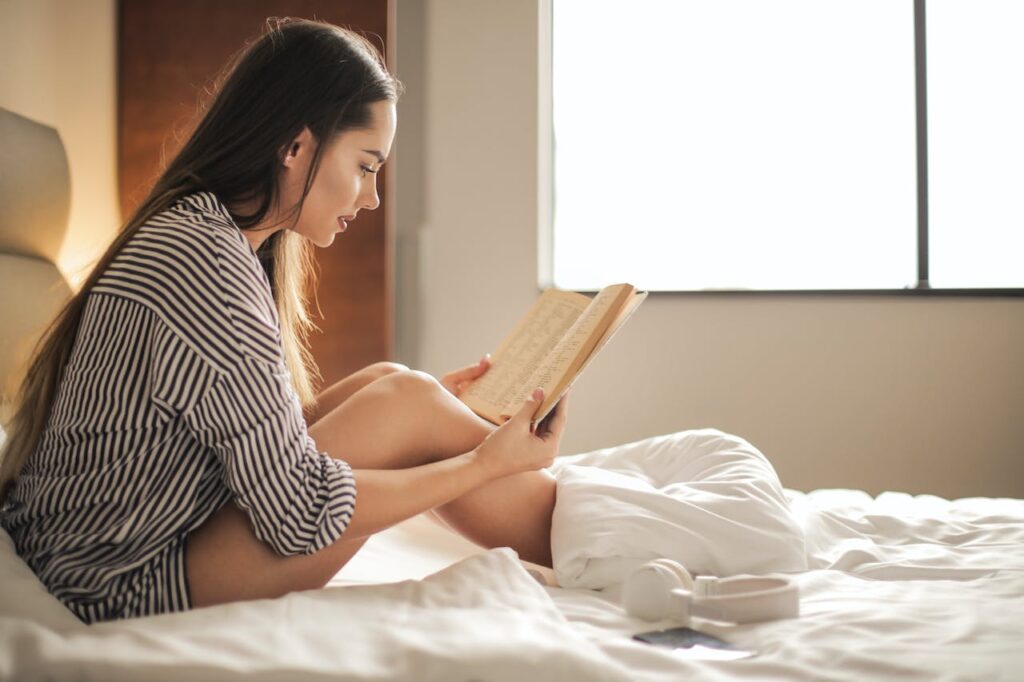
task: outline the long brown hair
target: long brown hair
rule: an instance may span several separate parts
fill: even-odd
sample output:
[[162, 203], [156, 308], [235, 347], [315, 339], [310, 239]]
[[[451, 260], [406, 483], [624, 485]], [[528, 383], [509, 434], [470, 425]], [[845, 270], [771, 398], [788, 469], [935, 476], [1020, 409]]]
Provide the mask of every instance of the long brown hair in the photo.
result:
[[[380, 54], [369, 41], [355, 33], [323, 22], [289, 19], [268, 19], [266, 32], [242, 50], [219, 77], [220, 87], [187, 141], [159, 178], [150, 193], [122, 227], [77, 294], [71, 298], [40, 337], [17, 395], [0, 473], [0, 497], [2, 501], [42, 435], [73, 347], [89, 292], [118, 253], [143, 224], [181, 198], [196, 191], [210, 191], [228, 206], [257, 206], [254, 214], [233, 216], [242, 230], [256, 226], [276, 204], [281, 153], [306, 126], [321, 143], [344, 131], [365, 128], [371, 124], [371, 103], [397, 100], [402, 85], [388, 71]], [[279, 230], [261, 244], [258, 254], [269, 279], [279, 313], [284, 353], [299, 400], [307, 407], [315, 401], [314, 380], [318, 373], [306, 343], [313, 324], [308, 312], [306, 295], [313, 278], [311, 243], [290, 230]], [[318, 169], [324, 144], [318, 144], [302, 196], [292, 215], [297, 216]]]

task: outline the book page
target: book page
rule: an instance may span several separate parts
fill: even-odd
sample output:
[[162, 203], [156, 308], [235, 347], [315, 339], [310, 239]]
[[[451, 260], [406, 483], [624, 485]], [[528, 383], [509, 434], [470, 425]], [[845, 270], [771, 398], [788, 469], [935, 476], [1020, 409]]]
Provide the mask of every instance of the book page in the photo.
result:
[[575, 381], [599, 352], [625, 323], [647, 296], [649, 292], [635, 292], [620, 311], [611, 324], [578, 368], [571, 370], [550, 393], [545, 392], [546, 397], [534, 418], [538, 421], [543, 420], [558, 401], [571, 387]]
[[492, 355], [492, 367], [479, 379], [473, 382], [460, 397], [474, 411], [495, 423], [499, 423], [501, 414], [518, 408], [537, 384], [529, 385], [530, 377], [590, 303], [592, 299], [582, 294], [549, 288], [538, 299], [510, 334]]
[[572, 381], [597, 348], [599, 343], [609, 335], [609, 331], [633, 295], [634, 289], [630, 284], [619, 284], [606, 287], [600, 291], [535, 371], [525, 382], [528, 391], [537, 386], [544, 388], [545, 398], [537, 414], [537, 420], [543, 418], [564, 392], [563, 388]]

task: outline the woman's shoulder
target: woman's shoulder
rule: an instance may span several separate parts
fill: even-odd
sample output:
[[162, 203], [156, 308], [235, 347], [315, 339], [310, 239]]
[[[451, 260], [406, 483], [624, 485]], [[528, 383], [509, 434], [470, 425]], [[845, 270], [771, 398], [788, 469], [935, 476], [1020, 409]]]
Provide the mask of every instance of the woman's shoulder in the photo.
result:
[[229, 256], [246, 261], [256, 261], [253, 251], [223, 204], [210, 192], [199, 192], [184, 196], [145, 222], [125, 246], [124, 251], [151, 251], [154, 257], [189, 258], [198, 259], [210, 265], [217, 265], [217, 260]]
[[134, 282], [139, 285], [175, 288], [214, 288], [237, 287], [263, 289], [269, 285], [258, 258], [222, 203], [211, 192], [200, 192], [183, 197], [150, 218], [130, 237], [107, 268], [97, 285]]
[[211, 193], [202, 192], [184, 197], [151, 218], [130, 238], [96, 283], [91, 293], [128, 298], [152, 310], [179, 334], [194, 334], [198, 329], [207, 338], [234, 345], [237, 352], [239, 336], [251, 336], [253, 329], [261, 330], [262, 346], [272, 349], [279, 339], [279, 327], [269, 282], [258, 259], [222, 204]]

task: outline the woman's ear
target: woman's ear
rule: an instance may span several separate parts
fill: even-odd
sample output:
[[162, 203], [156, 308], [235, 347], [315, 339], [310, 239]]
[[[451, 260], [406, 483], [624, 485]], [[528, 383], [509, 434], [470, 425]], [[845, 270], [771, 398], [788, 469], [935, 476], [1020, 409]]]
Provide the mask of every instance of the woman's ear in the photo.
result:
[[292, 167], [302, 159], [307, 154], [312, 152], [314, 140], [312, 133], [308, 127], [304, 127], [299, 134], [295, 136], [283, 150], [282, 157], [282, 162], [285, 167]]

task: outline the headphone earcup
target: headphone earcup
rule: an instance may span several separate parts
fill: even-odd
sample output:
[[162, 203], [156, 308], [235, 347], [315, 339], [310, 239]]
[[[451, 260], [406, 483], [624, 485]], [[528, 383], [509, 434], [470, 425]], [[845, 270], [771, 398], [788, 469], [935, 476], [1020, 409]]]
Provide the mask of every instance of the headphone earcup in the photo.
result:
[[693, 579], [682, 565], [667, 559], [656, 559], [645, 564], [628, 576], [623, 586], [622, 598], [624, 607], [629, 615], [646, 620], [654, 621], [673, 617], [675, 610], [674, 605], [675, 601], [672, 590], [681, 588], [688, 592], [692, 591]]

